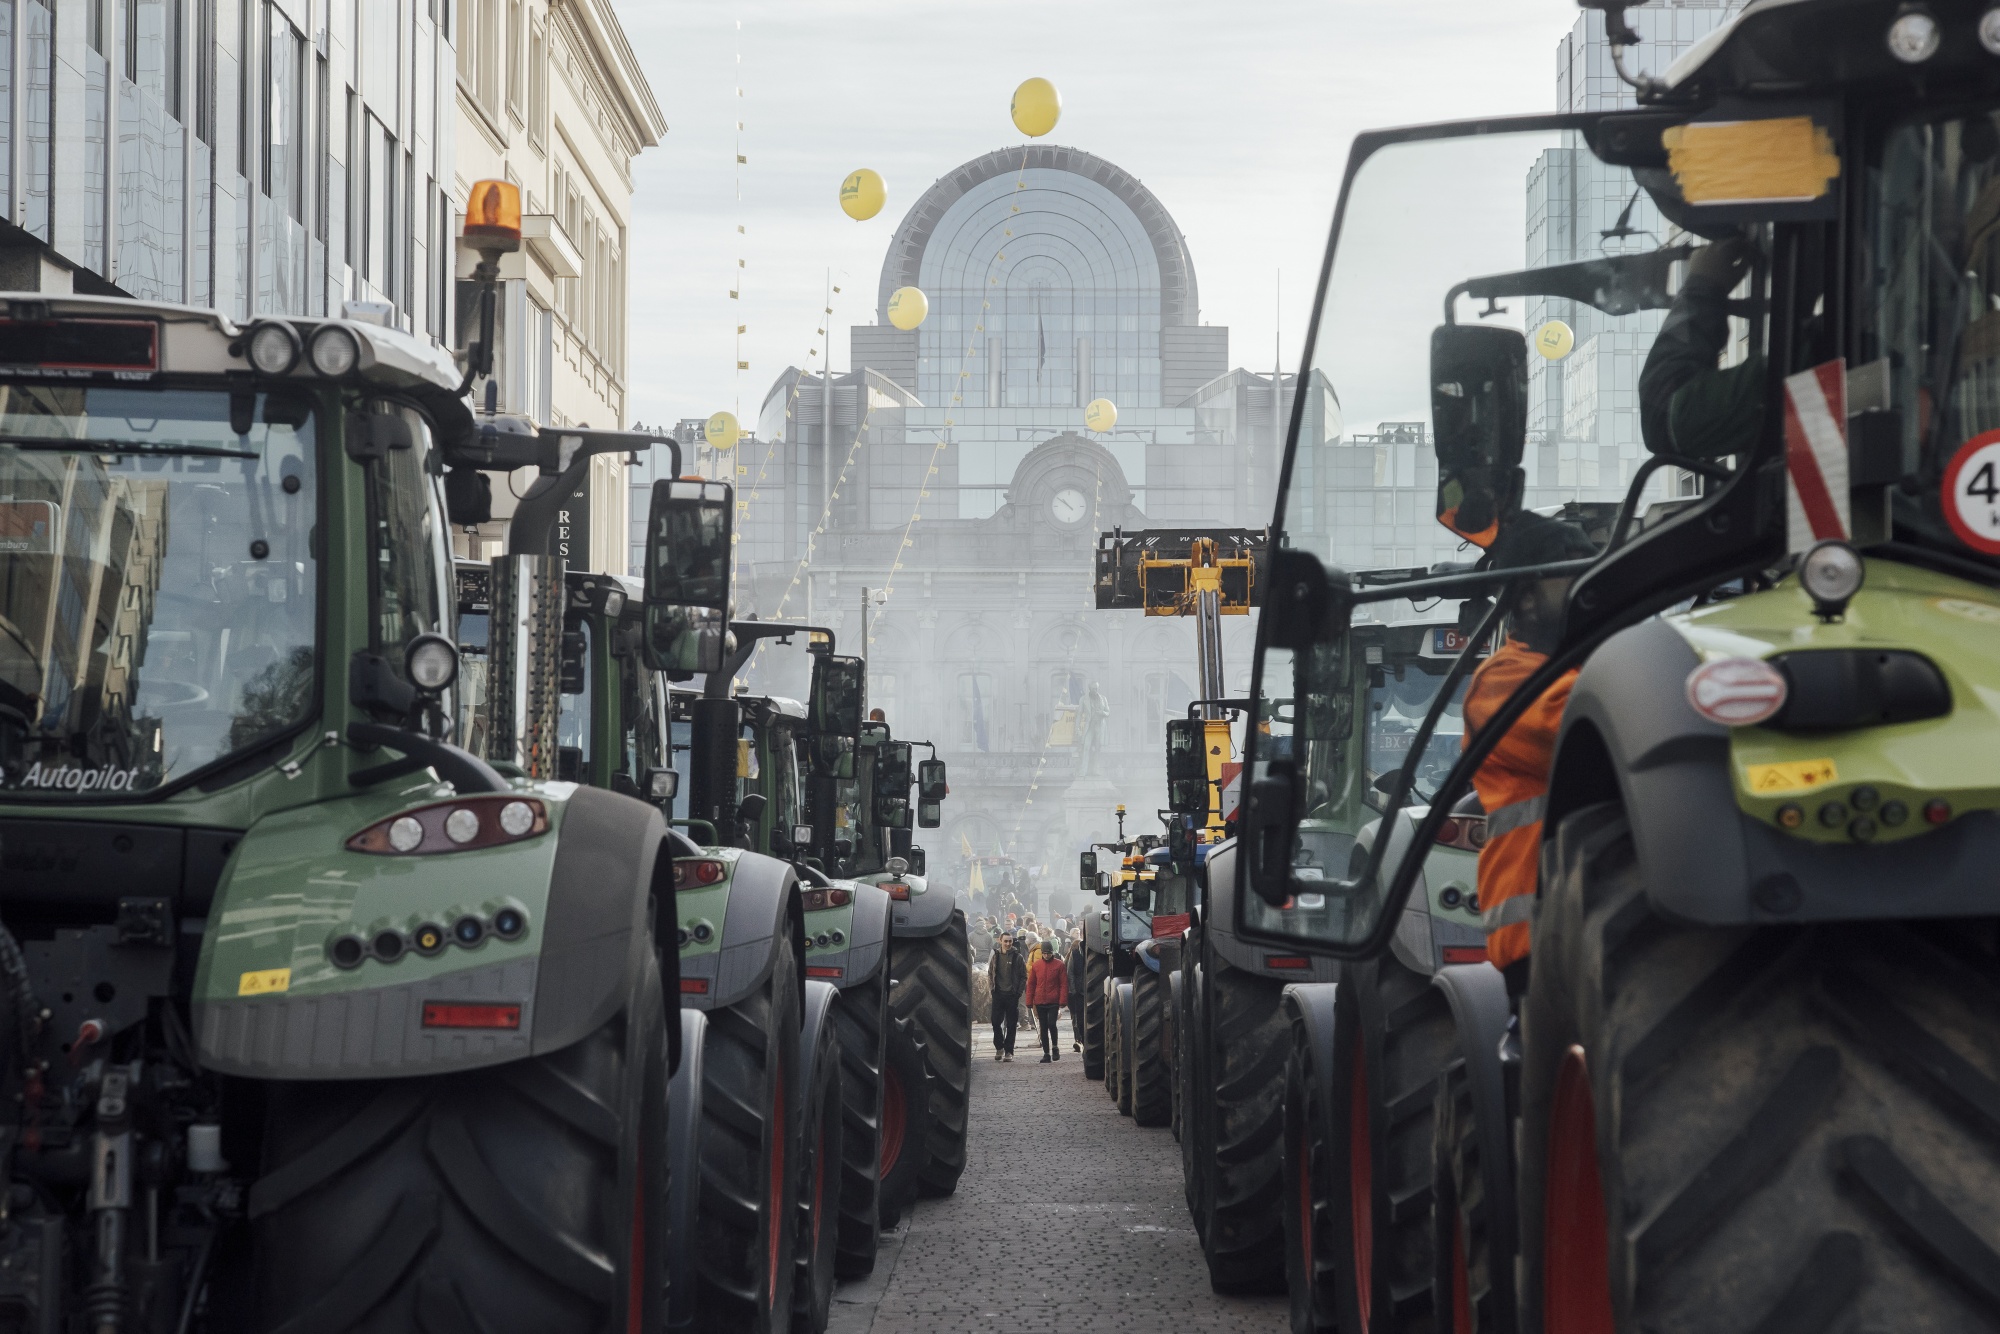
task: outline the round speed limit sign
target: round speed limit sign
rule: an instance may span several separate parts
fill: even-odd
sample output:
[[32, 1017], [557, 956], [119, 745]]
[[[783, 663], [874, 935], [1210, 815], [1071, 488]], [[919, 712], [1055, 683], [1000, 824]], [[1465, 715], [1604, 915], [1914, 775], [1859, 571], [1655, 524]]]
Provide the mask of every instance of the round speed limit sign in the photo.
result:
[[1956, 535], [1974, 549], [1987, 554], [2000, 554], [2000, 430], [1991, 430], [1975, 436], [1958, 449], [1944, 475], [1941, 499], [1944, 514]]

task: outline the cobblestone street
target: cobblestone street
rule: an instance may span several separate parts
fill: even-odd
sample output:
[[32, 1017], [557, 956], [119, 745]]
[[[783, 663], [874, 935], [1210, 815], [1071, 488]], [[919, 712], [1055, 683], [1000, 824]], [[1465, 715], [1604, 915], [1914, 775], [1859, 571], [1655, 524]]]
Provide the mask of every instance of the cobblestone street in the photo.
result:
[[1063, 1060], [1043, 1066], [1034, 1036], [1024, 1024], [1012, 1063], [994, 1063], [988, 1027], [976, 1027], [967, 1169], [953, 1198], [921, 1202], [897, 1234], [885, 1237], [876, 1272], [867, 1280], [843, 1285], [837, 1296], [830, 1334], [943, 1334], [950, 1331], [1135, 1331], [1204, 1334], [1283, 1330], [1286, 1322], [1283, 1297], [1227, 1298], [1212, 1294], [1182, 1191], [1179, 1149], [1168, 1129], [1140, 1129], [1118, 1113], [1099, 1082], [1086, 1080], [1065, 1019]]

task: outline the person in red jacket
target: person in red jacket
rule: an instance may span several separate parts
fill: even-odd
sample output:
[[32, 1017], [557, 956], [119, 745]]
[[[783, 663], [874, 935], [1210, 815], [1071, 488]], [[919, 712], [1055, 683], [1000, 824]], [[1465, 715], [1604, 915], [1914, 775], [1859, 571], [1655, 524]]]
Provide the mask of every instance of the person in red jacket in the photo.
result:
[[1060, 1044], [1057, 1029], [1058, 1016], [1069, 995], [1067, 964], [1057, 954], [1054, 939], [1043, 940], [1029, 967], [1026, 994], [1026, 1001], [1033, 1009], [1037, 1019], [1043, 1051], [1041, 1064], [1060, 1060]]

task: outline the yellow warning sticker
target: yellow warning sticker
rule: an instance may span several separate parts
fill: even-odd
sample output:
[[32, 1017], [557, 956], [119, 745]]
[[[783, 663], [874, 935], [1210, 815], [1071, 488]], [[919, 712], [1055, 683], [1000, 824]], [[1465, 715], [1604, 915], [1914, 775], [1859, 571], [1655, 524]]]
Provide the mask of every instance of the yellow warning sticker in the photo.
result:
[[1817, 789], [1838, 780], [1836, 764], [1831, 758], [1810, 760], [1751, 765], [1746, 769], [1746, 782], [1750, 793], [1762, 795]]
[[262, 995], [286, 992], [290, 988], [291, 968], [279, 968], [245, 972], [240, 975], [238, 996]]

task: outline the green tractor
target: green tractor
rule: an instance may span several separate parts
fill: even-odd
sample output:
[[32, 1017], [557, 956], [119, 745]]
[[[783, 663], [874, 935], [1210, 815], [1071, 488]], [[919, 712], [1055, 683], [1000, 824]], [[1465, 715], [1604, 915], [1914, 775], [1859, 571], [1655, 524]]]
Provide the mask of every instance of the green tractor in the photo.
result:
[[[2000, 359], [1989, 336], [2000, 275], [1990, 224], [2000, 179], [2000, 14], [1964, 0], [1756, 0], [1664, 74], [1624, 68], [1636, 37], [1618, 6], [1603, 17], [1637, 109], [1468, 122], [1360, 135], [1347, 171], [1301, 381], [1339, 390], [1350, 422], [1385, 402], [1429, 401], [1443, 520], [1490, 550], [1476, 570], [1372, 588], [1310, 555], [1303, 536], [1276, 554], [1259, 643], [1235, 920], [1241, 939], [1360, 961], [1389, 954], [1429, 854], [1479, 769], [1519, 721], [1566, 695], [1541, 791], [1506, 802], [1529, 855], [1506, 863], [1490, 812], [1479, 899], [1498, 982], [1450, 1015], [1463, 1062], [1444, 1079], [1386, 1090], [1396, 1105], [1432, 1104], [1430, 1292], [1397, 1286], [1382, 1258], [1400, 1220], [1386, 1191], [1302, 1217], [1301, 1260], [1329, 1255], [1366, 1329], [1571, 1331], [1986, 1328], [2000, 1305], [2000, 933], [1988, 865], [2000, 850], [2000, 792], [1991, 779], [2000, 606]], [[1408, 841], [1376, 839], [1360, 869], [1332, 878], [1306, 855], [1321, 837], [1314, 801], [1358, 765], [1362, 730], [1339, 725], [1363, 613], [1371, 604], [1418, 597], [1485, 601], [1377, 817], [1390, 828], [1426, 788], [1428, 807]], [[1529, 459], [1528, 406], [1560, 381], [1566, 421], [1615, 412], [1638, 426], [1626, 495], [1600, 548], [1574, 555], [1520, 507]], [[1594, 259], [1537, 265], [1520, 226], [1522, 184], [1556, 170], [1624, 209]], [[1446, 776], [1432, 786], [1418, 772], [1477, 644], [1502, 626], [1541, 662], [1496, 696]], [[1555, 358], [1617, 355], [1636, 372], [1636, 395], [1588, 401], [1585, 363], [1530, 373], [1530, 334]], [[1285, 535], [1310, 459], [1295, 412], [1274, 528]], [[1353, 1163], [1379, 1163], [1391, 1126], [1347, 1118]], [[1671, 468], [1674, 507], [1634, 529], [1647, 482]]]
[[[555, 781], [546, 748], [517, 748], [530, 764], [492, 764], [452, 741], [458, 666], [448, 523], [480, 518], [486, 471], [538, 467], [543, 490], [569, 494], [595, 451], [650, 448], [653, 440], [613, 431], [499, 431], [474, 418], [460, 366], [425, 341], [354, 318], [268, 318], [241, 325], [214, 313], [123, 299], [15, 294], [0, 297], [0, 1057], [0, 1169], [10, 1184], [0, 1238], [0, 1305], [22, 1330], [479, 1329], [536, 1332], [658, 1326], [667, 1296], [667, 1085], [678, 1054], [680, 962], [654, 925], [678, 915], [676, 878], [694, 850], [644, 801]], [[526, 562], [545, 549], [550, 505], [526, 502], [513, 541]], [[524, 729], [546, 740], [554, 711]]]
[[[950, 1196], [955, 1190], [966, 1161], [972, 1020], [971, 952], [965, 903], [957, 891], [926, 877], [926, 850], [913, 844], [911, 794], [914, 785], [916, 826], [936, 829], [941, 823], [941, 805], [948, 793], [947, 764], [934, 757], [912, 764], [915, 742], [897, 741], [883, 720], [867, 720], [853, 739], [851, 768], [822, 760], [807, 786], [815, 855], [829, 872], [883, 888], [892, 898], [893, 980], [889, 1004], [894, 1019], [921, 1041], [931, 1076], [927, 1133], [916, 1147], [919, 1194], [928, 1197]], [[843, 694], [859, 708], [866, 685], [861, 659], [844, 659], [855, 664], [853, 683]], [[808, 717], [815, 736], [823, 731], [815, 708]]]

